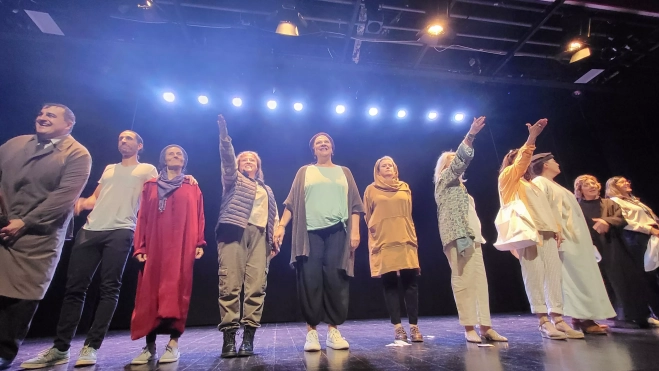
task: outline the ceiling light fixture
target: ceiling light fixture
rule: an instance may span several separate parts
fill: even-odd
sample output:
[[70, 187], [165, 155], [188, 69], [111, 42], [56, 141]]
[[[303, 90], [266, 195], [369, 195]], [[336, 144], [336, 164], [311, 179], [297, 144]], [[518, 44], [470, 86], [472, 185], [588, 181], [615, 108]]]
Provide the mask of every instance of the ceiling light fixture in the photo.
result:
[[276, 11], [275, 16], [279, 23], [275, 31], [277, 34], [289, 36], [299, 36], [299, 26], [306, 27], [307, 23], [300, 13], [297, 11], [295, 1], [284, 1], [282, 8]]

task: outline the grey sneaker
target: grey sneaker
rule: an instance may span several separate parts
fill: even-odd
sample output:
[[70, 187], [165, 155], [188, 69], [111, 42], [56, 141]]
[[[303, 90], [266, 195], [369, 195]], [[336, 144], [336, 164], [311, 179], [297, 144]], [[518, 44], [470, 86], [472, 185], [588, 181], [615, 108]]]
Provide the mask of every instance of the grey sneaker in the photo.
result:
[[160, 357], [159, 362], [160, 363], [170, 363], [178, 361], [180, 357], [180, 353], [178, 349], [179, 348], [173, 348], [169, 346], [166, 346], [165, 353]]
[[97, 350], [89, 346], [85, 345], [81, 350], [79, 354], [78, 360], [76, 361], [75, 366], [84, 366], [95, 365], [97, 360]]
[[131, 361], [131, 365], [143, 365], [155, 360], [158, 358], [157, 352], [155, 349], [151, 349], [150, 350], [148, 346], [145, 346], [140, 354]]
[[26, 361], [21, 364], [19, 368], [26, 369], [36, 369], [54, 366], [57, 365], [64, 364], [69, 362], [70, 354], [69, 350], [62, 352], [53, 347], [40, 352], [37, 356]]

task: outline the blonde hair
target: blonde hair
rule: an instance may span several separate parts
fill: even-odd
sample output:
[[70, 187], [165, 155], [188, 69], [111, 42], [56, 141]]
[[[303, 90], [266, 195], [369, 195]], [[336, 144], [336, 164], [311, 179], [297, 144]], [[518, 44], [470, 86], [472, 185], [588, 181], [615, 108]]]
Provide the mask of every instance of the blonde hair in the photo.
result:
[[[439, 157], [436, 164], [433, 177], [433, 184], [437, 184], [441, 175], [441, 173], [449, 167], [452, 160], [451, 156], [456, 156], [456, 152], [452, 151], [448, 151], [442, 153]], [[467, 181], [463, 178], [464, 174], [463, 174], [458, 178], [462, 182]]]
[[[608, 198], [618, 197], [619, 198], [631, 198], [629, 197], [624, 195], [618, 186], [617, 183], [619, 180], [625, 178], [622, 176], [615, 176], [609, 179], [608, 179], [606, 183], [605, 196]], [[632, 199], [634, 197], [630, 195], [629, 195]]]
[[264, 181], [264, 175], [262, 169], [262, 164], [260, 156], [256, 152], [252, 151], [243, 151], [236, 156], [236, 163], [237, 169], [240, 169], [240, 162], [241, 158], [247, 155], [252, 155], [256, 158], [257, 164], [257, 169], [255, 177], [262, 182]]
[[574, 182], [574, 193], [577, 200], [582, 200], [583, 198], [582, 186], [587, 180], [593, 181], [598, 189], [598, 196], [601, 192], [602, 185], [598, 181], [596, 177], [591, 175], [585, 174], [577, 177]]

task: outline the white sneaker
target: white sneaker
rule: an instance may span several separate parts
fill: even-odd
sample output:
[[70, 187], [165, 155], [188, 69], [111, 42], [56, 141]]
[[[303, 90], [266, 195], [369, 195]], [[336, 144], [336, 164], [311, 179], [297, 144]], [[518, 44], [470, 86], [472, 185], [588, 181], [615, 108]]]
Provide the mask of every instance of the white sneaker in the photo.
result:
[[78, 358], [74, 366], [88, 366], [95, 365], [97, 361], [97, 349], [91, 347], [85, 344], [81, 350]]
[[349, 344], [341, 335], [337, 328], [333, 328], [328, 331], [326, 342], [326, 346], [333, 349], [338, 350], [344, 350], [349, 348]]
[[70, 352], [68, 351], [62, 352], [53, 347], [38, 353], [36, 357], [30, 359], [24, 362], [20, 366], [20, 368], [25, 369], [35, 369], [55, 366], [56, 365], [64, 364], [69, 362]]
[[659, 320], [656, 319], [652, 317], [649, 317], [648, 320], [648, 324], [653, 327], [659, 327]]
[[157, 353], [155, 349], [154, 348], [152, 353], [148, 346], [145, 346], [140, 354], [131, 361], [131, 365], [141, 365], [148, 364], [148, 363], [157, 359]]
[[306, 341], [304, 347], [304, 351], [310, 352], [313, 351], [319, 351], [321, 350], [321, 346], [318, 338], [318, 334], [316, 330], [312, 330], [307, 333], [306, 337]]
[[180, 353], [178, 349], [179, 348], [173, 348], [169, 346], [166, 346], [165, 353], [160, 357], [159, 362], [160, 363], [170, 363], [178, 361], [180, 357]]

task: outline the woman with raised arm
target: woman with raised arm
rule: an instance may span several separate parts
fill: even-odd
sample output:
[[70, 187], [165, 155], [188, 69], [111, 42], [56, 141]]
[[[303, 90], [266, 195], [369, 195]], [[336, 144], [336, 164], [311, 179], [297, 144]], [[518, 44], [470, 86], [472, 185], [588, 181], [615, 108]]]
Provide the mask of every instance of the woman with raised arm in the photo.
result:
[[303, 315], [307, 324], [307, 332], [304, 351], [319, 351], [321, 348], [316, 327], [322, 320], [328, 324], [328, 333], [326, 337], [326, 346], [335, 349], [349, 349], [349, 344], [341, 335], [337, 327], [346, 320], [348, 310], [349, 292], [349, 277], [354, 276], [354, 251], [360, 245], [359, 224], [361, 215], [364, 211], [358, 190], [351, 172], [348, 168], [336, 165], [331, 161], [335, 148], [334, 142], [328, 134], [320, 132], [312, 137], [309, 146], [316, 160], [314, 164], [304, 166], [298, 170], [289, 194], [284, 203], [285, 207], [280, 223], [275, 233], [275, 244], [281, 245], [286, 227], [292, 219], [292, 234], [291, 265], [296, 268], [298, 295]]
[[551, 153], [541, 153], [532, 157], [532, 161], [526, 175], [542, 192], [548, 201], [553, 213], [558, 215], [561, 226], [561, 235], [560, 256], [562, 263], [562, 281], [564, 308], [564, 314], [572, 318], [572, 325], [588, 334], [606, 334], [606, 329], [597, 324], [595, 320], [611, 318], [616, 316], [607, 294], [602, 277], [596, 259], [596, 249], [593, 244], [586, 222], [580, 207], [573, 193], [556, 183], [554, 179], [560, 172], [560, 167]]
[[533, 221], [539, 237], [539, 244], [514, 251], [512, 253], [519, 258], [526, 292], [532, 311], [539, 318], [539, 331], [543, 337], [556, 340], [560, 340], [568, 338], [583, 338], [583, 333], [574, 330], [563, 320], [562, 273], [562, 265], [558, 251], [561, 238], [560, 217], [553, 212], [546, 197], [540, 189], [524, 177], [531, 162], [536, 140], [547, 124], [547, 119], [540, 119], [533, 125], [527, 123], [529, 134], [527, 141], [521, 148], [512, 150], [504, 157], [500, 171], [498, 182], [499, 193], [502, 206], [519, 198], [526, 207]]
[[[460, 324], [465, 327], [465, 337], [468, 342], [480, 343], [482, 338], [492, 341], [506, 342], [507, 338], [500, 335], [492, 328], [489, 307], [488, 286], [483, 259], [482, 246], [485, 241], [481, 234], [481, 225], [475, 209], [474, 199], [469, 195], [465, 186], [463, 176], [474, 155], [473, 141], [485, 124], [485, 117], [475, 118], [468, 133], [455, 152], [445, 152], [439, 157], [434, 171], [435, 195], [439, 224], [439, 229], [444, 251], [451, 268], [451, 282], [459, 317]], [[480, 336], [474, 329], [479, 326]]]
[[636, 262], [633, 250], [624, 242], [623, 235], [624, 228], [627, 224], [619, 205], [610, 199], [600, 197], [602, 186], [593, 175], [581, 175], [574, 181], [574, 193], [583, 212], [593, 243], [598, 250], [602, 258], [599, 264], [603, 278], [610, 288], [612, 301], [617, 312], [616, 325], [622, 327], [630, 325], [645, 328], [649, 327], [647, 320], [649, 316], [649, 305], [659, 308], [658, 297], [649, 292], [645, 278], [643, 267]]
[[631, 182], [624, 177], [620, 176], [616, 176], [607, 180], [606, 185], [606, 196], [619, 205], [622, 210], [623, 215], [627, 223], [623, 232], [623, 237], [630, 250], [634, 255], [634, 261], [638, 270], [642, 270], [645, 277], [648, 291], [648, 304], [653, 314], [647, 318], [648, 324], [654, 327], [659, 327], [659, 320], [656, 319], [659, 314], [659, 280], [658, 276], [659, 270], [656, 269], [649, 272], [645, 272], [644, 265], [644, 255], [647, 249], [648, 242], [652, 236], [659, 237], [659, 219], [652, 209], [643, 203], [636, 197], [632, 193]]
[[407, 333], [401, 324], [400, 303], [398, 284], [400, 279], [404, 292], [404, 300], [410, 326], [410, 333], [412, 342], [423, 342], [423, 337], [418, 327], [418, 288], [417, 277], [419, 273], [418, 248], [415, 226], [412, 220], [412, 205], [411, 192], [408, 184], [399, 179], [398, 168], [391, 157], [387, 156], [378, 159], [374, 168], [374, 182], [367, 187], [364, 193], [365, 220], [369, 230], [368, 239], [371, 277], [382, 277], [386, 305], [391, 321], [394, 326], [394, 340], [408, 341]]
[[[219, 272], [219, 303], [221, 319], [218, 329], [223, 332], [223, 344], [221, 357], [226, 358], [248, 356], [254, 354], [253, 343], [255, 333], [260, 324], [266, 290], [268, 269], [270, 261], [279, 251], [278, 245], [273, 242], [274, 230], [278, 223], [278, 211], [273, 192], [264, 182], [261, 159], [256, 152], [246, 151], [240, 153], [236, 156], [224, 117], [219, 114], [218, 121], [220, 136], [220, 149], [222, 185], [222, 200], [218, 222], [215, 231], [218, 248]], [[244, 329], [241, 347], [236, 351], [235, 336], [242, 323]], [[244, 300], [241, 304], [241, 291]]]

